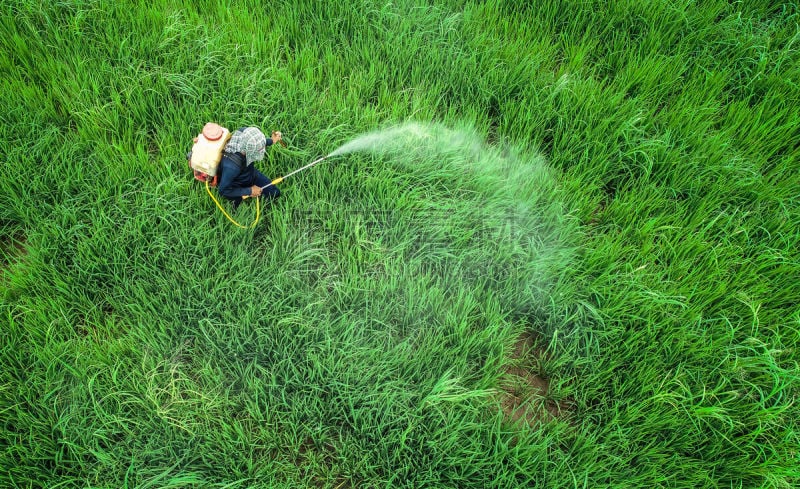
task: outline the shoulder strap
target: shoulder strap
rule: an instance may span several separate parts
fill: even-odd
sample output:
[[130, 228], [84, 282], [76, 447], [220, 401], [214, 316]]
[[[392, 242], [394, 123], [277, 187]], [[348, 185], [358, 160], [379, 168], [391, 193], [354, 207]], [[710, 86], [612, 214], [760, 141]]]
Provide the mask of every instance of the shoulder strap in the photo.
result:
[[237, 153], [224, 152], [223, 155], [238, 165], [240, 169], [246, 167], [246, 160], [241, 154]]

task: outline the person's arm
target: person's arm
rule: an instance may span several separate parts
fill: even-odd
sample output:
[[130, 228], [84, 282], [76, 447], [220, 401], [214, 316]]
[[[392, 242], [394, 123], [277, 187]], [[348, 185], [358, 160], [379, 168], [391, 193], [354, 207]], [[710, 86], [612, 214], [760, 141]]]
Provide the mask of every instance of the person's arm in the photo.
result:
[[239, 166], [232, 162], [227, 161], [227, 159], [223, 159], [221, 163], [224, 167], [218, 185], [218, 190], [220, 194], [227, 198], [232, 199], [239, 197], [248, 196], [253, 192], [251, 187], [234, 187], [233, 183], [240, 172]]
[[274, 144], [279, 142], [283, 145], [285, 146], [285, 143], [282, 142], [282, 133], [279, 131], [274, 131], [271, 136], [266, 138], [266, 146], [268, 147]]

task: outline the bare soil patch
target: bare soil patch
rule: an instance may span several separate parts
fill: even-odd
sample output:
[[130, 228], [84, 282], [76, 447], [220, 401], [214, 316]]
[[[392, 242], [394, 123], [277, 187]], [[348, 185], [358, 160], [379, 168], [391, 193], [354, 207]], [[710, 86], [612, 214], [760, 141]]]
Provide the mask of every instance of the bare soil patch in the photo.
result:
[[6, 274], [7, 269], [16, 263], [23, 260], [27, 254], [27, 238], [24, 233], [18, 232], [8, 236], [0, 236], [0, 282], [3, 282], [7, 279]]
[[557, 418], [562, 418], [568, 415], [570, 411], [570, 404], [567, 400], [558, 402], [550, 397], [550, 380], [541, 374], [541, 360], [547, 355], [544, 351], [535, 347], [535, 338], [533, 334], [525, 332], [517, 341], [508, 365], [500, 383], [500, 406], [507, 420], [515, 424], [522, 423], [531, 426]]

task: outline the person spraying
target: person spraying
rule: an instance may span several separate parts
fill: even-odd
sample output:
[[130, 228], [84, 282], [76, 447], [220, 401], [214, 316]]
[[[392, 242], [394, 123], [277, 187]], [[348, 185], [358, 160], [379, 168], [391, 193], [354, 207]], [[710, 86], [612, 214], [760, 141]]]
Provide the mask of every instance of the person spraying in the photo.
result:
[[280, 195], [280, 190], [274, 185], [269, 184], [273, 181], [256, 169], [254, 163], [263, 160], [267, 147], [282, 140], [281, 132], [276, 131], [271, 134], [271, 138], [267, 138], [258, 127], [243, 127], [234, 132], [224, 148], [218, 169], [218, 193], [233, 203], [234, 210], [240, 205], [244, 198], [264, 196], [271, 199], [276, 198]]
[[216, 187], [220, 195], [232, 202], [233, 210], [237, 208], [243, 200], [252, 197], [257, 198], [264, 195], [271, 199], [281, 195], [277, 185], [289, 177], [312, 167], [334, 155], [334, 152], [318, 159], [284, 176], [271, 180], [255, 168], [254, 162], [264, 159], [267, 146], [278, 143], [286, 147], [280, 131], [274, 131], [269, 139], [257, 127], [243, 127], [231, 134], [228, 129], [213, 122], [208, 122], [193, 140], [194, 144], [187, 156], [188, 164], [196, 180], [204, 183], [208, 194], [226, 218], [235, 225], [241, 228], [253, 228], [257, 224], [260, 214], [260, 199], [256, 199], [256, 218], [249, 226], [240, 224], [229, 215], [210, 189]]

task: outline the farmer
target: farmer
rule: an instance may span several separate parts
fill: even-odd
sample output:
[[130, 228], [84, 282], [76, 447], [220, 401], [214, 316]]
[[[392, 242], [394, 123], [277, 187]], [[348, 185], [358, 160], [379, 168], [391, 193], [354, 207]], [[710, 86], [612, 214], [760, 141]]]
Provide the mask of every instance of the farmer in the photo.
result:
[[219, 177], [218, 190], [220, 194], [232, 202], [235, 209], [240, 205], [244, 198], [265, 195], [273, 199], [280, 195], [279, 189], [274, 185], [261, 189], [272, 181], [254, 167], [253, 163], [264, 159], [266, 147], [281, 140], [281, 132], [277, 131], [272, 133], [272, 138], [267, 138], [257, 127], [243, 127], [234, 132], [224, 149], [222, 158], [219, 165]]

